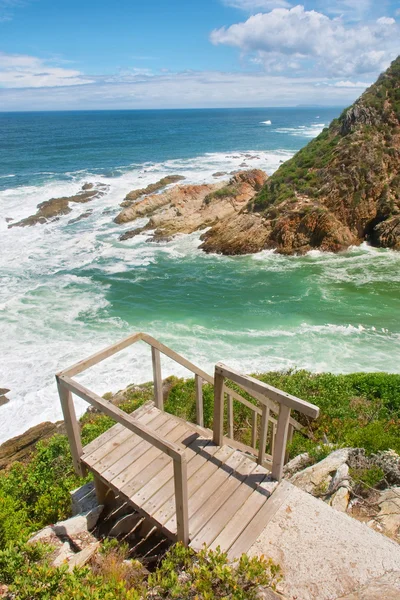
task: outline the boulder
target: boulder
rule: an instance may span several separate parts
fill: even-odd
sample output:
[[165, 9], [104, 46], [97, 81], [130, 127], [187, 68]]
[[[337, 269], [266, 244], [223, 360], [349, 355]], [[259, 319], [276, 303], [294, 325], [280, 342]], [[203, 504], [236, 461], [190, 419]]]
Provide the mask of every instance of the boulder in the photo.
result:
[[400, 541], [400, 487], [392, 487], [381, 492], [378, 500], [379, 514], [375, 517], [375, 521], [379, 524], [383, 533]]
[[333, 495], [330, 500], [330, 504], [334, 509], [342, 512], [346, 512], [347, 510], [350, 499], [350, 492], [348, 487], [340, 487]]
[[330, 488], [333, 477], [340, 468], [347, 462], [349, 455], [349, 448], [343, 448], [335, 451], [321, 461], [293, 475], [290, 479], [291, 483], [305, 491], [316, 496], [320, 495], [327, 494]]

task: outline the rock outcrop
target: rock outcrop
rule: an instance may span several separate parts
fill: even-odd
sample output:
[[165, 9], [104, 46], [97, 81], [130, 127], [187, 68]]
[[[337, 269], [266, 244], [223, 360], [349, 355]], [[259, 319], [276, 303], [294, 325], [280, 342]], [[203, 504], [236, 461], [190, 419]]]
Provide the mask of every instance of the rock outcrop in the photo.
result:
[[129, 192], [120, 206], [125, 208], [130, 206], [137, 200], [141, 197], [147, 195], [152, 194], [159, 191], [169, 185], [185, 179], [185, 177], [178, 175], [171, 175], [163, 178], [154, 183], [150, 184], [145, 188], [136, 189]]
[[45, 422], [31, 428], [24, 433], [6, 441], [0, 447], [0, 470], [4, 469], [10, 464], [16, 461], [24, 462], [29, 459], [36, 446], [39, 441], [46, 439], [57, 433], [64, 433], [64, 426], [63, 422], [53, 423], [49, 422]]
[[77, 194], [69, 197], [53, 198], [38, 204], [36, 213], [16, 223], [10, 224], [7, 228], [32, 226], [38, 224], [44, 224], [56, 219], [71, 212], [70, 203], [86, 203], [102, 196], [107, 192], [108, 186], [101, 183], [94, 184], [90, 183], [85, 183]]
[[115, 222], [120, 224], [129, 222], [140, 218], [149, 217], [150, 219], [144, 227], [134, 229], [121, 235], [120, 239], [124, 240], [144, 231], [153, 231], [152, 239], [157, 241], [169, 239], [178, 233], [191, 233], [214, 225], [220, 221], [229, 222], [247, 204], [262, 187], [268, 177], [263, 171], [255, 169], [248, 171], [241, 171], [232, 176], [228, 183], [222, 182], [211, 184], [176, 186], [160, 194], [150, 195], [126, 208], [116, 217]]

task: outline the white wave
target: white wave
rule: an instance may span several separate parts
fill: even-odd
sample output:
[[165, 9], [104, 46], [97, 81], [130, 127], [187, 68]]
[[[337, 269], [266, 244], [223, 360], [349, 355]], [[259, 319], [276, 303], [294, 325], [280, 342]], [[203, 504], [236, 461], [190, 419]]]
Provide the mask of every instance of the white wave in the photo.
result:
[[296, 137], [301, 137], [312, 138], [316, 136], [324, 130], [325, 124], [323, 123], [314, 123], [308, 126], [302, 125], [296, 127], [276, 128], [274, 131], [278, 133], [288, 134], [288, 135]]
[[8, 174], [6, 175], [2, 175], [1, 174], [0, 179], [12, 178], [16, 176], [15, 174]]
[[271, 120], [268, 120], [260, 122], [261, 124], [270, 125], [272, 124], [272, 121]]

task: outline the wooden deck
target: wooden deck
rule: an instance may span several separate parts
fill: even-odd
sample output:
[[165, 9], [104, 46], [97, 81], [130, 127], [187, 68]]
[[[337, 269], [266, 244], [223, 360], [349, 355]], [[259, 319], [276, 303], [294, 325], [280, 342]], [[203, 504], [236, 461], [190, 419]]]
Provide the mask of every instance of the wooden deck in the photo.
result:
[[[287, 444], [295, 430], [303, 429], [291, 415], [291, 409], [315, 419], [319, 413], [318, 407], [219, 363], [215, 367], [213, 377], [148, 334], [136, 333], [58, 373], [56, 379], [73, 461], [77, 473], [83, 475], [87, 469], [93, 472], [100, 503], [106, 499], [110, 489], [123, 498], [166, 535], [198, 550], [205, 544], [213, 549], [219, 546], [232, 559], [247, 551], [263, 530], [279, 502], [280, 492], [274, 490], [282, 478], [284, 465], [287, 458]], [[151, 347], [154, 385], [154, 402], [141, 407], [130, 415], [79, 383], [75, 377], [87, 369], [137, 342], [143, 342]], [[193, 372], [195, 379], [196, 425], [164, 412], [161, 364], [161, 353]], [[73, 400], [73, 393], [116, 421], [116, 425], [83, 448]], [[234, 440], [234, 404], [240, 402], [251, 416], [251, 447]], [[204, 428], [203, 381], [214, 386], [213, 431]], [[230, 380], [259, 404], [252, 402], [233, 388]]]
[[[223, 550], [235, 552], [235, 542], [242, 553], [249, 548], [263, 529], [262, 519], [258, 519], [257, 528], [249, 527], [253, 519], [262, 514], [268, 499], [277, 485], [277, 481], [272, 481], [269, 471], [255, 462], [242, 451], [228, 444], [218, 446], [212, 442], [212, 432], [181, 420], [158, 409], [151, 402], [130, 415], [164, 439], [184, 446], [187, 463], [188, 509], [190, 545], [195, 549], [199, 549], [205, 544], [214, 547], [220, 546]], [[123, 497], [140, 513], [150, 520], [172, 540], [177, 539], [173, 462], [171, 458], [121, 425], [116, 425], [83, 449], [82, 462], [108, 487]]]

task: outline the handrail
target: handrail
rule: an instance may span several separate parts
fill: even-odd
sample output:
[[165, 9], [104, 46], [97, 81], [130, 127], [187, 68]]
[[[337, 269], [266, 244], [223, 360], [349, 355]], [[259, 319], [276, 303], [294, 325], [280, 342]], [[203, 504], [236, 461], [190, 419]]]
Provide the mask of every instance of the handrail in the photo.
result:
[[[215, 367], [214, 386], [214, 405], [213, 440], [215, 444], [222, 445], [224, 438], [223, 428], [224, 422], [224, 382], [225, 378], [235, 382], [250, 393], [257, 396], [263, 406], [258, 455], [258, 463], [262, 465], [264, 461], [270, 417], [270, 404], [268, 400], [270, 396], [280, 405], [276, 431], [272, 436], [273, 449], [272, 454], [272, 477], [280, 481], [283, 475], [283, 468], [287, 452], [286, 446], [293, 433], [290, 416], [291, 408], [301, 412], [313, 418], [317, 418], [319, 414], [318, 407], [249, 376], [243, 374], [219, 362]], [[232, 428], [232, 415], [233, 409], [229, 405], [231, 401], [228, 395], [228, 426]], [[253, 421], [253, 439], [255, 436], [255, 426]]]
[[76, 471], [81, 475], [85, 474], [81, 459], [83, 452], [79, 427], [76, 416], [72, 399], [72, 392], [140, 437], [169, 456], [173, 459], [175, 497], [176, 509], [177, 539], [187, 545], [189, 540], [188, 501], [187, 472], [187, 463], [184, 448], [174, 443], [162, 438], [155, 432], [139, 422], [131, 416], [66, 375], [57, 374], [56, 379], [73, 460]]

